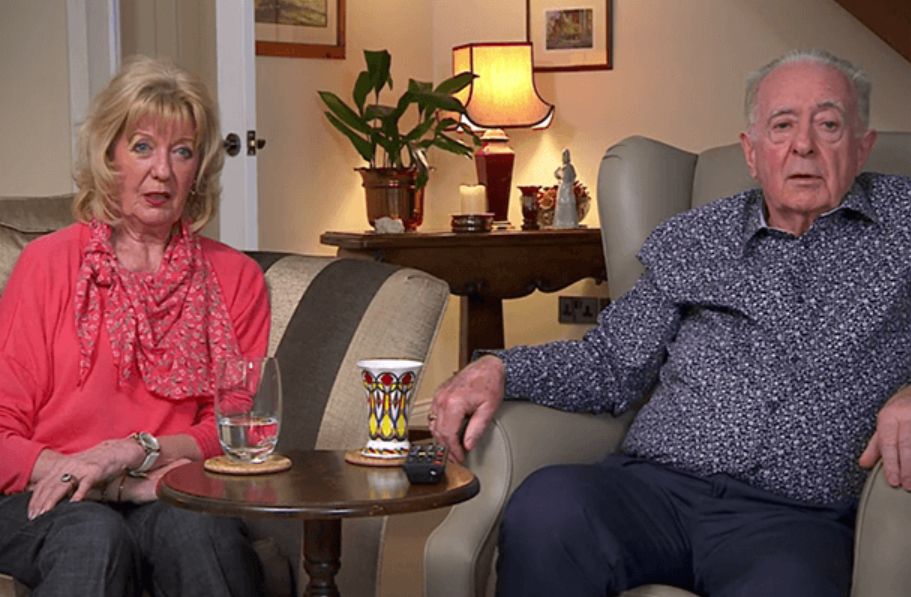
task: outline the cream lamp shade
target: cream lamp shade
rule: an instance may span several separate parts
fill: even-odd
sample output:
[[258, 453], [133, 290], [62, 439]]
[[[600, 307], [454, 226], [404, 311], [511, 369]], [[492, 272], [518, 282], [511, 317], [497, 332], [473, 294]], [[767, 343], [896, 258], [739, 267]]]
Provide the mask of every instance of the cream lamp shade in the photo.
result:
[[493, 43], [470, 43], [453, 48], [453, 74], [468, 71], [477, 75], [470, 85], [455, 95], [466, 106], [466, 123], [476, 129], [533, 128], [544, 128], [549, 125], [555, 108], [541, 99], [534, 85], [531, 44], [526, 42], [497, 42]]

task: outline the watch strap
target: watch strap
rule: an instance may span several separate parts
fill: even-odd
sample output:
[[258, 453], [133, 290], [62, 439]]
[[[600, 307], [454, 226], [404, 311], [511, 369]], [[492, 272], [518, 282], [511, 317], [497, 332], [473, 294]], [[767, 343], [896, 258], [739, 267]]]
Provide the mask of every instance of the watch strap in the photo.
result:
[[145, 452], [145, 457], [142, 463], [137, 467], [127, 471], [130, 476], [139, 477], [144, 476], [147, 471], [151, 470], [160, 455], [160, 449], [157, 439], [151, 434], [147, 432], [137, 432], [128, 436], [135, 441], [142, 447]]

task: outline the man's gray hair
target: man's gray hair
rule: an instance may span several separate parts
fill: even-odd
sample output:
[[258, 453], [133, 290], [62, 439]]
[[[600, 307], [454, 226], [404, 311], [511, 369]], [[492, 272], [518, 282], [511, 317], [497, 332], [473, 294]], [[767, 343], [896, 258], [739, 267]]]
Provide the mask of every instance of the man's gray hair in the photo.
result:
[[793, 50], [767, 64], [749, 75], [746, 80], [745, 113], [749, 128], [755, 124], [755, 113], [757, 92], [763, 80], [777, 68], [786, 64], [801, 62], [813, 62], [835, 68], [845, 76], [850, 83], [854, 91], [857, 103], [857, 116], [861, 125], [859, 133], [869, 129], [869, 113], [871, 84], [866, 74], [859, 68], [847, 61], [821, 49], [809, 49], [807, 50]]

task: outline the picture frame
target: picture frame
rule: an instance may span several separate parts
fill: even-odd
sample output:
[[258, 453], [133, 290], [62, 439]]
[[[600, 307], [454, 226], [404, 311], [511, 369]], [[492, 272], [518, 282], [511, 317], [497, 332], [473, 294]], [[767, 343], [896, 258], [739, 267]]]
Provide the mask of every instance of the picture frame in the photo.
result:
[[612, 37], [611, 0], [527, 0], [526, 22], [527, 40], [532, 43], [534, 72], [604, 70], [612, 69]]
[[305, 58], [345, 59], [345, 0], [255, 0], [255, 55]]

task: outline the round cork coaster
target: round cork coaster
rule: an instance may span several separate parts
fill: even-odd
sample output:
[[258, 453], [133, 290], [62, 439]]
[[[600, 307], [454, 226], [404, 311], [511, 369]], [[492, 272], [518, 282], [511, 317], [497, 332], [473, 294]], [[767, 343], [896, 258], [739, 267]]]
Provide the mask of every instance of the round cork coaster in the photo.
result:
[[242, 475], [253, 475], [280, 472], [291, 468], [292, 464], [291, 460], [285, 456], [276, 454], [272, 454], [263, 463], [240, 463], [232, 460], [228, 457], [224, 455], [214, 457], [207, 459], [204, 463], [204, 469], [210, 472], [223, 474]]
[[352, 464], [365, 466], [388, 467], [401, 466], [405, 461], [405, 457], [387, 458], [382, 458], [366, 456], [359, 450], [351, 450], [345, 452], [345, 461]]

